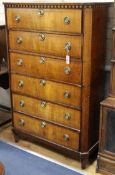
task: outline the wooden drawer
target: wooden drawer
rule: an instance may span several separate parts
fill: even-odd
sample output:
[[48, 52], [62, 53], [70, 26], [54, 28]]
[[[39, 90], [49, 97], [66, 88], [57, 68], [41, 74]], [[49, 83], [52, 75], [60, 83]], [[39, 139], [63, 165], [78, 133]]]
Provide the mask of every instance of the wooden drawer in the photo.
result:
[[37, 79], [24, 76], [13, 74], [12, 73], [11, 80], [11, 87], [12, 91], [17, 92], [19, 92], [23, 94], [30, 95], [34, 97], [37, 97], [43, 99], [57, 102], [75, 106], [80, 106], [81, 88], [80, 88], [76, 86], [72, 86], [64, 84], [54, 82], [50, 81], [48, 81], [41, 79]]
[[10, 53], [10, 58], [11, 72], [15, 72], [27, 75], [29, 75], [33, 76], [37, 78], [47, 78], [53, 80], [63, 81], [69, 83], [74, 83], [81, 84], [81, 79], [82, 63], [79, 61], [71, 61], [71, 64], [67, 65], [65, 61], [64, 60], [60, 60], [48, 58], [37, 56], [26, 55], [22, 54]]
[[13, 113], [13, 117], [14, 127], [21, 130], [25, 132], [42, 138], [64, 146], [72, 149], [77, 150], [79, 149], [79, 135], [78, 133], [71, 130], [66, 129], [52, 124], [50, 124], [44, 121], [32, 118], [31, 117], [16, 113]]
[[105, 175], [114, 175], [115, 173], [115, 160], [111, 158], [113, 158], [115, 157], [110, 157], [110, 158], [106, 157], [105, 153], [104, 156], [99, 156], [98, 159], [98, 165], [99, 171], [97, 172]]
[[14, 111], [24, 112], [25, 113], [29, 115], [38, 116], [39, 118], [55, 122], [80, 130], [80, 111], [69, 108], [68, 108], [58, 105], [45, 101], [39, 100], [32, 98], [15, 94], [12, 95], [13, 103], [13, 107]]
[[[7, 16], [8, 28], [24, 29], [33, 30], [45, 30], [49, 31], [70, 32], [81, 33], [81, 26], [82, 10], [64, 10], [58, 9], [60, 10], [50, 9], [46, 9], [42, 10], [36, 9], [26, 9], [22, 8], [18, 9], [19, 8], [12, 8], [14, 9], [9, 8], [8, 10], [7, 8]], [[39, 15], [42, 14], [44, 15]]]
[[24, 32], [14, 31], [10, 31], [9, 34], [9, 45], [10, 49], [14, 49], [18, 50], [23, 51], [35, 52], [45, 54], [62, 57], [66, 57], [67, 53], [66, 48], [65, 50], [65, 45], [69, 47], [68, 44], [71, 45], [70, 48], [70, 57], [81, 58], [81, 36], [62, 35], [56, 34], [38, 33], [34, 32], [35, 33], [29, 32]]

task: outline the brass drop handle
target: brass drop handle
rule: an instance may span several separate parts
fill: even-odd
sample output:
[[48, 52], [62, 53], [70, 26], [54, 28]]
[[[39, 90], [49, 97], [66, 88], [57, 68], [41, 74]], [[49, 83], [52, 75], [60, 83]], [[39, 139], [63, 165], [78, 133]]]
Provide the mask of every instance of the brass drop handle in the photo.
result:
[[64, 97], [66, 98], [70, 98], [71, 96], [70, 92], [66, 91], [64, 93]]
[[19, 80], [18, 82], [18, 86], [21, 87], [23, 87], [24, 83], [23, 80]]
[[38, 13], [37, 12], [38, 16], [40, 16], [40, 17], [44, 15], [44, 11], [41, 9], [37, 11], [39, 12]]
[[64, 46], [65, 49], [68, 53], [71, 49], [71, 43], [70, 42], [66, 42]]
[[25, 121], [23, 119], [19, 119], [18, 124], [20, 126], [24, 126], [25, 125]]
[[69, 135], [65, 134], [63, 136], [64, 141], [69, 141]]
[[40, 80], [40, 86], [43, 87], [46, 85], [46, 81], [44, 80]]
[[41, 128], [45, 128], [46, 126], [46, 122], [42, 121], [41, 124]]
[[20, 107], [24, 107], [25, 103], [23, 100], [20, 100], [19, 105], [20, 103]]
[[23, 60], [22, 59], [18, 59], [16, 63], [18, 67], [19, 66], [22, 66], [23, 64]]
[[69, 67], [65, 67], [64, 69], [64, 73], [67, 75], [69, 75], [71, 72], [71, 68]]
[[40, 62], [39, 60], [40, 64], [45, 64], [45, 58], [44, 57], [40, 57]]
[[22, 37], [17, 37], [16, 39], [16, 43], [19, 44], [21, 44], [23, 40], [22, 41]]
[[21, 18], [20, 16], [15, 16], [15, 20], [17, 23], [20, 22]]
[[64, 16], [64, 24], [68, 25], [69, 23], [70, 25], [70, 18], [66, 16], [65, 18]]
[[39, 39], [40, 41], [44, 41], [45, 39], [45, 35], [43, 34], [39, 34]]
[[41, 102], [41, 107], [44, 108], [46, 107], [47, 103], [48, 102], [42, 101]]
[[71, 117], [70, 113], [65, 113], [64, 116], [65, 121], [66, 120], [70, 120], [71, 118]]

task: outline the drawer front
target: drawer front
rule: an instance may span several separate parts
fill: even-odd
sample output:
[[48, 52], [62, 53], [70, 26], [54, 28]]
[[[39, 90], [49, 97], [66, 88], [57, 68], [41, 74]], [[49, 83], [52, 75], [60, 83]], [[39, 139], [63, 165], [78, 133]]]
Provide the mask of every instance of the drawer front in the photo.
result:
[[71, 64], [67, 65], [65, 61], [64, 60], [60, 60], [48, 58], [37, 56], [26, 55], [22, 54], [10, 53], [10, 59], [11, 71], [15, 73], [15, 72], [33, 76], [37, 78], [46, 78], [54, 80], [62, 81], [70, 83], [74, 83], [81, 84], [81, 77], [82, 65], [80, 61], [71, 61]]
[[113, 158], [112, 156], [113, 160], [105, 156], [107, 155], [105, 153], [104, 156], [99, 156], [98, 163], [99, 172], [102, 174], [109, 175], [114, 175], [115, 173], [115, 163], [114, 156]]
[[64, 84], [54, 82], [50, 81], [48, 81], [41, 79], [29, 78], [29, 77], [12, 74], [11, 79], [11, 87], [12, 91], [17, 92], [19, 92], [23, 94], [30, 95], [34, 97], [38, 97], [44, 99], [53, 101], [63, 103], [70, 105], [78, 106], [78, 107], [80, 106], [81, 88], [74, 86], [72, 86]]
[[38, 9], [25, 9], [11, 8], [13, 9], [8, 8], [7, 10], [7, 14], [8, 28], [24, 29], [33, 30], [44, 30], [51, 31], [68, 32], [72, 32], [81, 33], [81, 25], [82, 11], [80, 10], [64, 10], [57, 9], [59, 10], [49, 9], [40, 10]]
[[[81, 36], [72, 36], [64, 35], [52, 34], [40, 33], [24, 32], [14, 31], [10, 31], [9, 34], [9, 45], [10, 49], [16, 49], [16, 50], [37, 52], [40, 53], [45, 54], [62, 57], [66, 57], [67, 53], [67, 48], [68, 50], [70, 49], [69, 53], [70, 57], [81, 58]], [[66, 50], [65, 48], [66, 46]]]
[[12, 97], [13, 101], [13, 109], [16, 111], [23, 112], [29, 115], [38, 116], [39, 118], [58, 123], [80, 130], [80, 111], [69, 108], [68, 108], [58, 105], [45, 101], [39, 100], [33, 99], [35, 98], [30, 98], [28, 97], [15, 94], [14, 93]]
[[31, 117], [16, 113], [13, 113], [13, 117], [14, 127], [21, 130], [21, 131], [25, 131], [27, 133], [43, 138], [53, 142], [64, 146], [72, 149], [77, 150], [79, 149], [79, 135], [78, 133], [61, 127], [54, 125], [48, 123], [44, 121], [32, 118]]

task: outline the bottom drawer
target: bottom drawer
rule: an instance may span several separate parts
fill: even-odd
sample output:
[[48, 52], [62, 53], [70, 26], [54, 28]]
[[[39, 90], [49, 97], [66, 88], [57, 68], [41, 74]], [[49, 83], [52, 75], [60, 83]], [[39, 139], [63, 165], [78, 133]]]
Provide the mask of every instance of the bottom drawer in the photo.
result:
[[99, 156], [98, 163], [99, 172], [102, 172], [104, 174], [111, 175], [115, 175], [115, 161], [108, 158], [107, 159], [105, 154], [104, 157]]
[[14, 112], [13, 114], [13, 118], [14, 126], [16, 129], [20, 129], [22, 131], [26, 132], [26, 133], [34, 135], [48, 140], [53, 142], [64, 146], [70, 148], [74, 150], [78, 150], [79, 148], [79, 135], [78, 133], [71, 130], [66, 129], [52, 124], [50, 124], [44, 121], [29, 117], [29, 116], [24, 115], [17, 113]]

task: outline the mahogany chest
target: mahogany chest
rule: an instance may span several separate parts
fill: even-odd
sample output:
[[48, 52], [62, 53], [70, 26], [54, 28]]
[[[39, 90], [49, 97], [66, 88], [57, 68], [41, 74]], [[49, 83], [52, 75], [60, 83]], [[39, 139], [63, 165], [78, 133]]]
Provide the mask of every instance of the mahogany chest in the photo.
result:
[[61, 3], [5, 3], [8, 49], [10, 81], [12, 108], [12, 115], [13, 129], [15, 136], [36, 141], [37, 142], [59, 151], [62, 153], [77, 159], [81, 160], [82, 168], [84, 168], [90, 157], [95, 151], [97, 149], [98, 141], [99, 102], [103, 99], [104, 93], [103, 89], [104, 79], [105, 37], [106, 30], [107, 8], [107, 4], [97, 4]]

